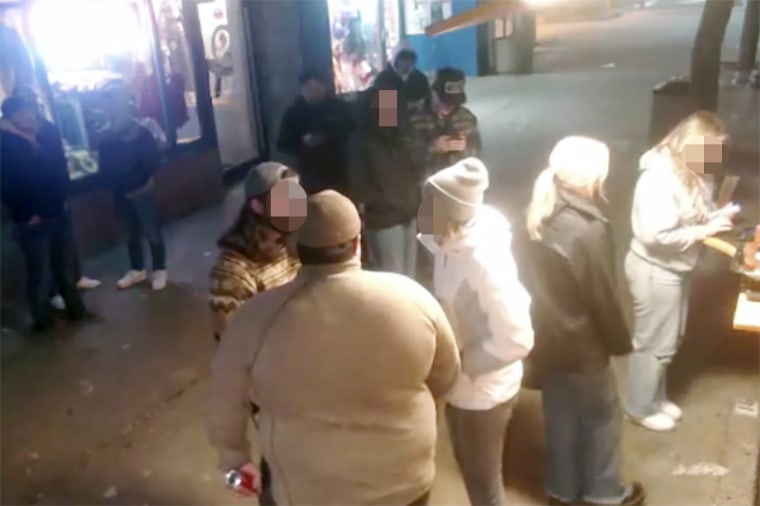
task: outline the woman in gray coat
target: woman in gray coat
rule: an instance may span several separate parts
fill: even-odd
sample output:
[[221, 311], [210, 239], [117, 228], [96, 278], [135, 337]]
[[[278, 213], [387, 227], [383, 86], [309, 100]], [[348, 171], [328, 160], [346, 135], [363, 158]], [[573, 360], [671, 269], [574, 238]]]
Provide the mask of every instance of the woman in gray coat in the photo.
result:
[[635, 320], [633, 341], [634, 347], [628, 366], [627, 410], [631, 420], [652, 431], [668, 431], [674, 429], [682, 414], [681, 408], [667, 399], [665, 380], [667, 368], [676, 352], [685, 329], [691, 275], [702, 254], [702, 240], [732, 228], [731, 219], [736, 212], [735, 206], [730, 205], [718, 210], [714, 209], [710, 174], [721, 161], [726, 132], [719, 118], [710, 112], [697, 112], [684, 120], [655, 147], [642, 157], [640, 163], [641, 172], [634, 194], [632, 214], [633, 236], [625, 262], [625, 269], [633, 299]]

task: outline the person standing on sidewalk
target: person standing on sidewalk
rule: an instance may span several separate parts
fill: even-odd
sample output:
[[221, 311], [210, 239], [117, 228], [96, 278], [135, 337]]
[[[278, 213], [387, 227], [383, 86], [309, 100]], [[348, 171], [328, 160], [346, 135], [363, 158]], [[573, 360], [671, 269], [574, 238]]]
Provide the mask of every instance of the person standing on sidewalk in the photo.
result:
[[639, 505], [645, 500], [644, 488], [638, 483], [624, 484], [621, 479], [621, 443], [622, 413], [610, 360], [611, 355], [626, 355], [632, 351], [632, 340], [618, 299], [613, 234], [608, 220], [596, 204], [603, 199], [603, 187], [608, 174], [610, 153], [606, 145], [594, 139], [574, 136], [561, 140], [552, 151], [548, 167], [537, 177], [527, 215], [528, 242], [515, 249], [521, 250], [519, 268], [532, 299], [531, 312], [536, 342], [529, 358], [541, 385], [546, 439], [545, 468], [545, 486], [550, 504], [569, 505], [580, 503], [594, 505], [608, 504]]
[[462, 474], [470, 502], [474, 505], [506, 505], [502, 468], [507, 427], [521, 384], [523, 369], [522, 360], [533, 348], [533, 333], [530, 316], [530, 296], [520, 282], [511, 249], [511, 227], [506, 218], [494, 208], [483, 204], [484, 194], [489, 184], [488, 171], [480, 159], [468, 158], [431, 176], [423, 186], [423, 199], [418, 217], [421, 241], [434, 255], [434, 293], [441, 302], [457, 337], [461, 356], [463, 373], [449, 398], [446, 413], [455, 456]]
[[0, 189], [3, 204], [8, 210], [26, 265], [26, 293], [34, 322], [33, 331], [44, 331], [53, 327], [55, 320], [49, 301], [53, 281], [60, 288], [69, 321], [82, 321], [87, 313], [69, 267], [73, 251], [65, 225], [66, 205], [69, 177], [60, 136], [41, 135], [37, 106], [17, 96], [11, 96], [3, 102], [0, 126]]
[[397, 90], [376, 86], [369, 91], [367, 100], [361, 103], [358, 147], [360, 155], [357, 166], [356, 197], [363, 205], [363, 215], [370, 263], [373, 269], [401, 274], [414, 278], [416, 274], [417, 246], [415, 217], [420, 200], [421, 173], [413, 162], [408, 138], [408, 119], [406, 102]]
[[[21, 85], [13, 89], [13, 94], [32, 106], [37, 113], [37, 119], [39, 126], [38, 137], [54, 143], [63, 143], [57, 127], [45, 117], [36, 91], [30, 85]], [[100, 286], [100, 281], [83, 275], [78, 251], [76, 244], [71, 216], [67, 206], [64, 217], [64, 224], [67, 236], [66, 240], [71, 246], [71, 266], [73, 278], [76, 282], [76, 286], [80, 290], [94, 289]], [[65, 302], [61, 294], [61, 289], [55, 285], [55, 279], [51, 287], [51, 306], [61, 311], [65, 311]], [[63, 149], [59, 153], [59, 162], [67, 166], [67, 160]]]
[[113, 192], [115, 207], [123, 222], [128, 234], [127, 244], [130, 264], [130, 269], [117, 283], [118, 288], [127, 289], [146, 281], [148, 277], [145, 267], [142, 240], [143, 235], [147, 238], [151, 253], [153, 265], [151, 281], [153, 290], [162, 290], [167, 284], [166, 250], [154, 194], [153, 178], [161, 163], [158, 144], [149, 129], [139, 124], [132, 115], [131, 98], [125, 84], [118, 82], [107, 85], [103, 93], [104, 103], [110, 124], [99, 145], [100, 167], [101, 174]]
[[242, 468], [255, 474], [246, 437], [248, 400], [260, 406], [260, 439], [264, 456], [271, 465], [273, 494], [276, 504], [426, 505], [434, 481], [437, 432], [437, 402], [445, 398], [459, 375], [459, 355], [452, 330], [440, 305], [422, 286], [402, 275], [362, 270], [359, 259], [360, 218], [353, 202], [331, 189], [309, 196], [305, 221], [297, 234], [297, 251], [303, 267], [294, 281], [252, 298], [231, 322], [214, 360], [211, 376], [209, 422], [210, 440], [219, 453], [222, 471]]
[[458, 69], [447, 67], [438, 71], [432, 87], [432, 100], [423, 110], [412, 114], [410, 119], [413, 139], [413, 144], [416, 163], [425, 169], [428, 176], [454, 164], [458, 161], [468, 157], [478, 157], [482, 149], [482, 144], [476, 116], [464, 105], [467, 100], [465, 89], [466, 78], [464, 72]]
[[267, 215], [268, 201], [272, 189], [278, 182], [290, 180], [297, 183], [297, 177], [287, 166], [274, 162], [264, 162], [251, 169], [246, 176], [244, 183], [245, 200], [234, 225], [217, 240], [220, 252], [210, 274], [209, 301], [214, 317], [214, 339], [218, 342], [228, 323], [244, 302], [254, 295], [289, 282], [294, 278], [300, 267], [300, 263], [287, 243], [288, 237], [292, 231], [278, 230]]
[[378, 74], [373, 84], [373, 88], [379, 89], [396, 90], [399, 95], [399, 99], [403, 101], [407, 111], [422, 111], [427, 107], [431, 98], [431, 91], [428, 79], [421, 71], [416, 68], [417, 54], [407, 41], [402, 41], [396, 49], [393, 61], [382, 71]]
[[676, 353], [685, 330], [691, 275], [703, 252], [702, 240], [733, 228], [731, 219], [736, 212], [732, 204], [715, 211], [712, 194], [714, 190], [709, 177], [722, 162], [724, 141], [728, 138], [723, 124], [715, 114], [703, 111], [695, 113], [682, 121], [655, 147], [643, 155], [640, 161], [641, 172], [634, 193], [632, 213], [633, 237], [624, 263], [634, 305], [634, 350], [628, 362], [627, 411], [631, 420], [653, 431], [672, 431], [683, 415], [680, 407], [668, 400], [665, 379], [668, 366]]
[[328, 94], [331, 78], [318, 70], [313, 69], [305, 72], [300, 76], [301, 94], [285, 112], [276, 146], [282, 152], [295, 158], [296, 168], [303, 187], [309, 195], [326, 189], [333, 189], [346, 195], [348, 191], [348, 146], [353, 124], [353, 112], [349, 105], [339, 98]]

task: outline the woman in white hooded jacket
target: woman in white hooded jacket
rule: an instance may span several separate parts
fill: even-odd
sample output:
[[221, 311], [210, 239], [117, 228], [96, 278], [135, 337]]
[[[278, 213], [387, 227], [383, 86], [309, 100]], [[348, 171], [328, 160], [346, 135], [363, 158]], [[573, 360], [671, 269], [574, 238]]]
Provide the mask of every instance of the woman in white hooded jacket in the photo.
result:
[[468, 158], [433, 175], [425, 182], [418, 220], [421, 241], [434, 255], [434, 293], [441, 302], [454, 329], [460, 348], [463, 372], [449, 399], [446, 414], [455, 456], [463, 476], [470, 502], [474, 505], [505, 505], [505, 495], [502, 474], [503, 450], [507, 427], [523, 375], [522, 360], [533, 348], [533, 332], [530, 317], [530, 297], [518, 278], [517, 269], [511, 250], [511, 231], [509, 221], [498, 210], [483, 204], [484, 193], [488, 185], [488, 171], [480, 159]]
[[682, 121], [654, 148], [642, 156], [640, 163], [641, 174], [635, 188], [632, 213], [633, 238], [625, 262], [625, 269], [634, 305], [634, 351], [629, 358], [627, 388], [627, 409], [630, 419], [648, 429], [656, 431], [671, 431], [682, 416], [682, 409], [667, 399], [665, 380], [667, 368], [676, 352], [685, 329], [691, 274], [701, 257], [704, 238], [732, 229], [731, 219], [738, 209], [733, 204], [715, 211], [712, 197], [713, 187], [710, 175], [721, 162], [726, 132], [719, 118], [709, 112], [697, 112]]

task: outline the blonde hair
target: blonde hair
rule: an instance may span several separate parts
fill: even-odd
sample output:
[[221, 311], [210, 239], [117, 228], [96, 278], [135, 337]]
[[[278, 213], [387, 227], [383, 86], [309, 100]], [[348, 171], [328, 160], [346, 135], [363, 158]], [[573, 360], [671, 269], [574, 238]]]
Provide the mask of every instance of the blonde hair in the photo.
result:
[[554, 213], [559, 195], [558, 191], [560, 187], [590, 201], [597, 197], [604, 199], [603, 187], [609, 172], [609, 149], [603, 142], [588, 137], [572, 136], [560, 140], [550, 154], [549, 166], [540, 173], [534, 184], [531, 201], [528, 207], [526, 223], [531, 240], [541, 240], [544, 222]]
[[724, 140], [728, 137], [724, 124], [716, 114], [706, 111], [698, 111], [683, 120], [661, 141], [656, 145], [655, 150], [668, 156], [673, 161], [672, 166], [678, 179], [686, 190], [690, 198], [693, 212], [699, 221], [704, 220], [709, 212], [710, 203], [707, 194], [707, 185], [701, 175], [688, 167], [684, 159], [684, 151], [688, 145], [703, 142], [704, 137], [714, 137]]

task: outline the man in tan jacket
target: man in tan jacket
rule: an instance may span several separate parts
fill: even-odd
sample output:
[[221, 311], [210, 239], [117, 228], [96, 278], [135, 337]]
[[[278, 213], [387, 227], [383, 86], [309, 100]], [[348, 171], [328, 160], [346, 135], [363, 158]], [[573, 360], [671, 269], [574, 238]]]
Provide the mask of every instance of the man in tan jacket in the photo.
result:
[[309, 196], [306, 221], [298, 233], [298, 253], [303, 266], [295, 281], [256, 296], [244, 305], [222, 341], [214, 361], [211, 382], [210, 440], [220, 454], [222, 471], [251, 467], [246, 427], [249, 418], [248, 401], [260, 405], [259, 426], [262, 451], [271, 468], [274, 501], [280, 505], [312, 504], [327, 505], [396, 505], [425, 504], [434, 481], [437, 428], [436, 401], [445, 397], [458, 378], [460, 367], [458, 351], [453, 332], [439, 303], [420, 285], [405, 276], [361, 270], [359, 246], [360, 219], [352, 201], [329, 189]]

